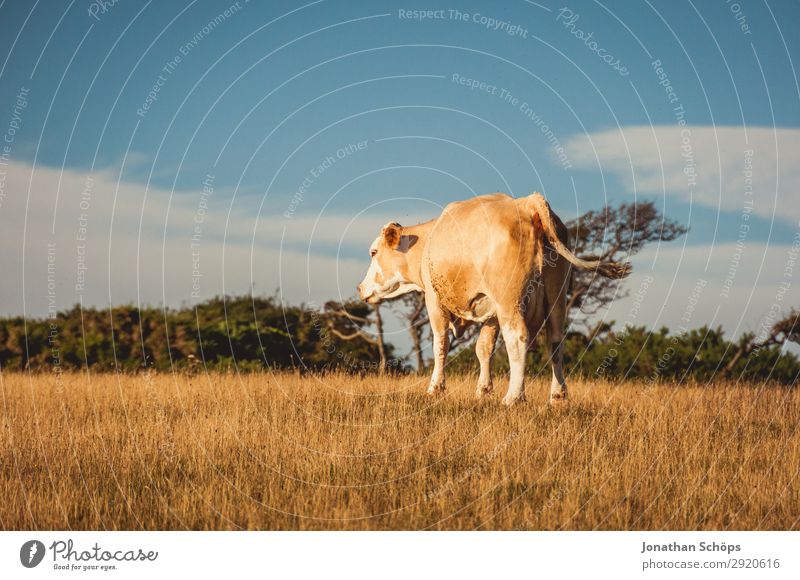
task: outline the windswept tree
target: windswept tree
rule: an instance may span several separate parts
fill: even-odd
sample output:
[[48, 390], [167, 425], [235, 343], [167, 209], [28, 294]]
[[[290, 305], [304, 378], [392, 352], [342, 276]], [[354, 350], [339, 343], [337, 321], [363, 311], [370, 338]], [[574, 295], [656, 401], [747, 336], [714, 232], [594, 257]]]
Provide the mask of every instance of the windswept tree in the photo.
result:
[[398, 316], [404, 323], [410, 335], [412, 344], [410, 356], [415, 360], [417, 371], [425, 370], [425, 361], [423, 351], [424, 345], [427, 341], [426, 337], [430, 337], [430, 329], [428, 316], [422, 292], [410, 292], [399, 297], [393, 304], [401, 308], [394, 308]]
[[[324, 305], [323, 313], [327, 326], [327, 331], [339, 340], [347, 342], [358, 340], [373, 345], [377, 348], [379, 360], [377, 365], [379, 372], [384, 373], [387, 368], [389, 347], [384, 340], [382, 316], [379, 305], [369, 305], [360, 301], [353, 300], [344, 303], [333, 301], [328, 302]], [[374, 324], [375, 332], [369, 332], [365, 328]], [[374, 314], [374, 319], [370, 319], [370, 314]]]
[[724, 367], [724, 374], [731, 376], [735, 374], [737, 363], [743, 359], [747, 360], [757, 356], [764, 349], [773, 346], [780, 346], [787, 342], [792, 342], [800, 345], [800, 310], [793, 309], [783, 318], [774, 323], [771, 327], [765, 327], [765, 331], [758, 335], [751, 333], [744, 333], [739, 339], [736, 349], [732, 358]]
[[[668, 242], [674, 240], [689, 230], [677, 221], [665, 218], [652, 200], [638, 203], [622, 203], [614, 208], [609, 206], [597, 211], [590, 211], [566, 223], [573, 252], [579, 257], [588, 259], [593, 257], [617, 262], [627, 260], [652, 242]], [[593, 330], [589, 322], [594, 315], [613, 301], [627, 296], [629, 292], [620, 286], [620, 281], [602, 277], [595, 272], [573, 269], [571, 288], [568, 297], [567, 309], [568, 315], [573, 321], [583, 324], [591, 335]]]

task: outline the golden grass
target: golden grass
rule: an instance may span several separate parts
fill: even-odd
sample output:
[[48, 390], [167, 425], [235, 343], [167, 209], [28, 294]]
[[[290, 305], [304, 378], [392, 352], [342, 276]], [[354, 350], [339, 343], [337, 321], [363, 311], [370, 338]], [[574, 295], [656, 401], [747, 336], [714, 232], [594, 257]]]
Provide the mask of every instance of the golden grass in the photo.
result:
[[561, 411], [546, 408], [547, 385], [539, 379], [528, 383], [528, 403], [509, 410], [499, 404], [501, 392], [478, 404], [473, 398], [475, 377], [449, 377], [448, 394], [432, 401], [423, 394], [426, 377], [300, 377], [289, 374], [184, 376], [64, 375], [61, 387], [51, 375], [2, 374], [1, 378], [2, 412], [0, 495], [0, 527], [7, 529], [724, 529], [797, 529], [800, 516], [800, 390], [768, 386], [695, 386], [616, 384], [572, 380], [570, 407]]

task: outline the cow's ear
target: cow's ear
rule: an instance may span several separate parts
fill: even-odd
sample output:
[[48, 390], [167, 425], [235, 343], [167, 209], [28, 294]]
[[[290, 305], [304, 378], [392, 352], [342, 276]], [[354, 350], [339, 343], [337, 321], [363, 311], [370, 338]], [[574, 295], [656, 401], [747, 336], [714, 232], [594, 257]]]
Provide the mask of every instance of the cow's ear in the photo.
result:
[[399, 246], [402, 226], [397, 223], [389, 223], [384, 228], [383, 233], [384, 241], [391, 249], [395, 249]]

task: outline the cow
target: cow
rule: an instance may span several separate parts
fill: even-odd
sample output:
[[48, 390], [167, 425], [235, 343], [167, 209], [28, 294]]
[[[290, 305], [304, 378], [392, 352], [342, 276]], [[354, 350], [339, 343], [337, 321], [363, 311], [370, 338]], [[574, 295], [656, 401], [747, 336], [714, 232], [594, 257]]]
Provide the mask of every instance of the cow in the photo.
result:
[[568, 393], [563, 371], [562, 345], [566, 318], [566, 301], [572, 267], [593, 271], [610, 279], [625, 278], [631, 271], [630, 263], [580, 259], [568, 250], [568, 230], [540, 193], [518, 198], [496, 193], [450, 203], [436, 219], [406, 228], [395, 222], [387, 223], [370, 247], [370, 267], [357, 289], [362, 300], [373, 305], [413, 291], [423, 292], [432, 332], [434, 366], [427, 391], [430, 396], [445, 390], [445, 365], [449, 347], [449, 328], [458, 333], [468, 324], [481, 324], [475, 348], [480, 367], [476, 396], [480, 398], [492, 393], [491, 359], [498, 333], [502, 333], [509, 361], [509, 386], [502, 403], [509, 406], [525, 400], [525, 356], [544, 325], [552, 368], [549, 403], [558, 404], [567, 401]]

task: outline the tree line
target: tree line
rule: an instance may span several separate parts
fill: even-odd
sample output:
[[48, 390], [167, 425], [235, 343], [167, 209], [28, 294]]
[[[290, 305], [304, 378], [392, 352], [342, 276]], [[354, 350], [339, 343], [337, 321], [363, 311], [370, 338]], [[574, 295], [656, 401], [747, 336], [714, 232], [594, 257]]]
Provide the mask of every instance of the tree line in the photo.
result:
[[[106, 309], [74, 307], [50, 319], [0, 318], [0, 370], [73, 370], [88, 368], [98, 371], [176, 370], [226, 370], [293, 369], [299, 372], [333, 370], [356, 373], [425, 371], [430, 332], [422, 294], [411, 293], [382, 306], [403, 318], [410, 334], [411, 352], [399, 354], [394, 346], [384, 340], [381, 308], [354, 301], [288, 305], [274, 297], [220, 296], [193, 306], [162, 308], [125, 305]], [[701, 328], [679, 332], [626, 325], [620, 329], [596, 316], [614, 300], [629, 295], [624, 282], [606, 279], [584, 271], [573, 271], [568, 301], [569, 331], [564, 344], [565, 363], [571, 372], [596, 377], [654, 380], [705, 380], [720, 376], [795, 383], [800, 372], [799, 358], [782, 348], [786, 341], [800, 342], [800, 312], [793, 310], [759, 335], [745, 333], [735, 341], [727, 340], [721, 328]], [[684, 226], [665, 218], [651, 201], [592, 210], [567, 223], [574, 252], [580, 257], [599, 256], [612, 262], [630, 258], [652, 241], [670, 242], [687, 232]], [[473, 326], [451, 341], [450, 364], [454, 370], [473, 371], [478, 369], [472, 348], [478, 328]], [[532, 373], [545, 368], [548, 356], [542, 347], [528, 355]], [[506, 357], [495, 356], [493, 364], [503, 371]]]
[[[589, 378], [614, 380], [637, 379], [648, 384], [664, 381], [692, 381], [704, 383], [716, 378], [758, 382], [774, 381], [793, 386], [800, 375], [800, 360], [793, 354], [784, 352], [781, 345], [785, 337], [779, 336], [760, 342], [751, 334], [745, 334], [736, 341], [727, 340], [722, 329], [704, 326], [684, 332], [671, 332], [665, 327], [652, 331], [642, 326], [627, 327], [621, 332], [616, 332], [604, 324], [596, 336], [588, 336], [580, 332], [570, 332], [565, 339], [563, 347], [565, 372]], [[541, 344], [528, 357], [527, 368], [528, 373], [549, 376], [550, 371], [548, 354]], [[449, 370], [459, 372], [477, 371], [478, 366], [473, 353], [465, 348], [451, 356]], [[507, 358], [501, 353], [496, 353], [493, 362], [494, 371], [508, 371]], [[793, 314], [796, 325], [799, 312]]]
[[364, 329], [374, 323], [374, 307], [357, 302], [341, 303], [332, 301], [322, 305], [286, 305], [273, 297], [225, 296], [211, 299], [195, 306], [167, 309], [126, 305], [106, 309], [74, 307], [48, 319], [0, 318], [0, 367], [5, 370], [75, 370], [87, 367], [93, 371], [182, 370], [222, 370], [295, 369], [301, 372], [334, 369], [352, 372], [368, 372], [395, 366], [402, 370], [404, 365], [392, 357], [395, 349]]

